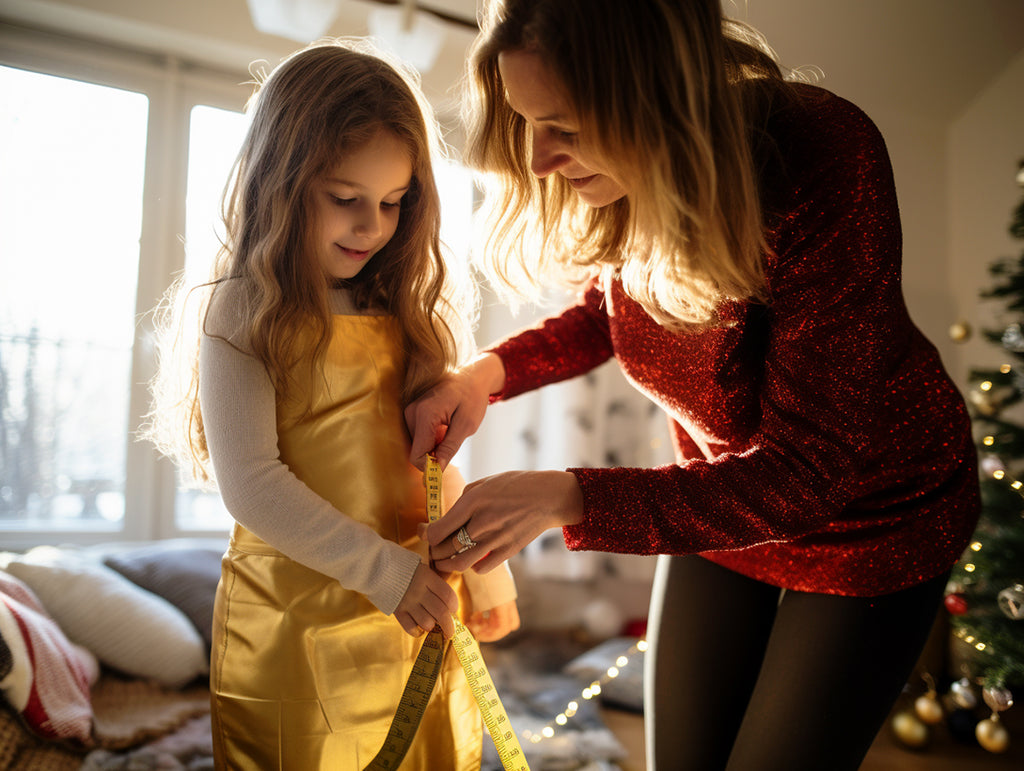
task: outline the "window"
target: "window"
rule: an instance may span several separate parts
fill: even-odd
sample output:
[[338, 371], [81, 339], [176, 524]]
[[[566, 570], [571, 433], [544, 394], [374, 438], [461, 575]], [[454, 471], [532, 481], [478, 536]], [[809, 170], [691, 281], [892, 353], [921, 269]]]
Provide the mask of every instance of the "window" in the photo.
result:
[[[193, 285], [206, 279], [223, 235], [218, 216], [223, 189], [242, 141], [247, 124], [245, 117], [241, 112], [197, 104], [190, 111], [186, 197], [185, 248], [185, 272], [187, 283]], [[174, 517], [176, 527], [185, 530], [205, 530], [228, 529], [232, 520], [217, 493], [198, 490], [181, 480], [175, 494]]]
[[129, 389], [141, 228], [148, 99], [140, 93], [0, 66], [0, 148], [0, 273], [5, 277], [0, 285], [0, 457], [4, 474], [0, 488], [0, 520], [5, 528], [114, 530], [123, 523]]
[[[246, 127], [242, 109], [251, 92], [248, 73], [220, 74], [174, 60], [0, 27], [0, 291], [0, 542], [3, 548], [24, 548], [40, 543], [141, 539], [226, 532], [230, 520], [217, 495], [185, 489], [171, 463], [133, 436], [149, 406], [148, 384], [154, 368], [148, 314], [177, 274], [184, 270], [190, 279], [205, 277], [218, 245], [219, 200]], [[472, 181], [465, 169], [452, 165], [437, 170], [445, 206], [442, 238], [458, 253], [467, 252], [473, 203]]]

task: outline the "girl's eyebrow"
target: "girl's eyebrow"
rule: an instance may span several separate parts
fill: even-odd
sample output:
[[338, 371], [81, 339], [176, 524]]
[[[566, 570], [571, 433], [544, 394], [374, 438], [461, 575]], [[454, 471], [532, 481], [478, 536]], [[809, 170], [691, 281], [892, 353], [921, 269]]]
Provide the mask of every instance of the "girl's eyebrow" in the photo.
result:
[[[339, 184], [348, 186], [360, 190], [365, 189], [365, 186], [355, 182], [335, 177], [327, 177], [326, 182], [333, 184]], [[403, 193], [408, 191], [411, 185], [411, 179], [409, 184], [396, 188], [385, 195], [390, 195], [398, 193]]]

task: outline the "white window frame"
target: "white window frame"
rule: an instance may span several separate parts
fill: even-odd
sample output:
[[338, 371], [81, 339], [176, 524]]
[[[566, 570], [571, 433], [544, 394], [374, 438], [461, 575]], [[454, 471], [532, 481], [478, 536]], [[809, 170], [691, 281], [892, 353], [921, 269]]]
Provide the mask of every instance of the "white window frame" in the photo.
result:
[[252, 90], [250, 74], [221, 72], [171, 56], [144, 53], [0, 23], [0, 65], [144, 93], [150, 99], [137, 294], [137, 321], [132, 356], [125, 480], [125, 514], [120, 530], [0, 530], [0, 549], [22, 549], [53, 542], [84, 544], [111, 541], [136, 541], [174, 537], [207, 537], [227, 534], [217, 530], [187, 531], [176, 527], [174, 506], [177, 478], [173, 464], [135, 436], [151, 403], [147, 385], [154, 372], [151, 311], [184, 265], [185, 204], [190, 111], [199, 104], [241, 111]]

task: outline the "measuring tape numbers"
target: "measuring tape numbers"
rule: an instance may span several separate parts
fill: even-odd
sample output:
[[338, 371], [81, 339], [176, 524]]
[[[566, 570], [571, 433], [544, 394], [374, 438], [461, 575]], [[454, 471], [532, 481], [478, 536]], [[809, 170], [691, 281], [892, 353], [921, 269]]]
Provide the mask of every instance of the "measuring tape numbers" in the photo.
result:
[[[444, 640], [440, 628], [436, 625], [425, 640], [408, 679], [386, 739], [380, 751], [364, 771], [393, 771], [398, 768], [409, 748], [439, 674], [444, 654]], [[451, 641], [461, 664], [471, 690], [505, 771], [530, 771], [525, 755], [498, 695], [478, 644], [471, 632], [458, 618], [454, 618], [455, 633]], [[428, 518], [432, 523], [442, 517], [441, 470], [435, 458], [428, 454], [424, 471]]]

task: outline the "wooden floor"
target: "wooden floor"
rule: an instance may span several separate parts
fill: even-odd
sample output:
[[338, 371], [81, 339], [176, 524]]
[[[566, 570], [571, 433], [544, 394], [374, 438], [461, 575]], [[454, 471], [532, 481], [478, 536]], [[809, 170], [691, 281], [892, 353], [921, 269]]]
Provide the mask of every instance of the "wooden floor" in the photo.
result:
[[[961, 744], [953, 740], [943, 726], [935, 728], [930, 746], [922, 751], [910, 751], [898, 744], [886, 725], [874, 743], [859, 771], [1024, 771], [1024, 709], [1019, 705], [1004, 714], [1004, 721], [1010, 733], [1010, 746], [1007, 752], [998, 755], [989, 753], [977, 746], [972, 747]], [[642, 715], [614, 709], [604, 709], [601, 714], [609, 728], [626, 748], [628, 755], [620, 764], [622, 771], [645, 771]]]

